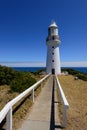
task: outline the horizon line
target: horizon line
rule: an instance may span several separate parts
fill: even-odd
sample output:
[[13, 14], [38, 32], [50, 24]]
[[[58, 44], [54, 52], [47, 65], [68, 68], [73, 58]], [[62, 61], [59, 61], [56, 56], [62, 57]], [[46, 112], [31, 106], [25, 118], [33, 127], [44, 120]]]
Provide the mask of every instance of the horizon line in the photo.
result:
[[[11, 67], [46, 67], [46, 62], [18, 62], [12, 61], [14, 62], [0, 62], [0, 65]], [[87, 61], [79, 61], [75, 62], [63, 62], [59, 63], [62, 64], [59, 66], [64, 67], [87, 67]]]

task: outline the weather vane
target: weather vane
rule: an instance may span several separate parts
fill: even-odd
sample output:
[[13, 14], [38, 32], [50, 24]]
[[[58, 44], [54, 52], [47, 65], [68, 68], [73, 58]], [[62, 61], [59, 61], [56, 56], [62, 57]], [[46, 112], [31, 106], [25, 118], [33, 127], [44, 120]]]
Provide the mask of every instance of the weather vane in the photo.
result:
[[55, 23], [54, 19], [52, 19], [51, 22], [51, 24]]

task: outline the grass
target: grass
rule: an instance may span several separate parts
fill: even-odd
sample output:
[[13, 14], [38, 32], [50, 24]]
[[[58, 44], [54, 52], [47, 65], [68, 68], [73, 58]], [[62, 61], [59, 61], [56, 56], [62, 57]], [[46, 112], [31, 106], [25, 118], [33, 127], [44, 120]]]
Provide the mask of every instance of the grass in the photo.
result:
[[7, 101], [8, 102], [18, 95], [18, 93], [16, 92], [11, 92], [10, 86], [6, 85], [2, 85], [1, 87], [0, 85], [0, 111], [5, 105], [6, 103], [7, 105]]
[[[26, 118], [27, 113], [31, 110], [32, 106], [32, 104], [33, 104], [31, 99], [31, 95], [28, 96], [16, 104], [13, 108], [13, 130], [17, 130], [21, 125], [22, 121]], [[12, 92], [10, 88], [10, 86], [4, 85], [2, 86], [0, 86], [0, 110], [5, 106], [7, 102], [11, 100], [18, 95], [20, 94], [16, 92]], [[35, 97], [37, 97], [41, 91], [41, 88], [43, 88], [46, 82], [46, 80], [44, 81], [42, 87], [40, 84], [39, 87], [36, 88], [35, 93]], [[39, 76], [36, 77], [37, 81], [41, 79], [42, 78], [43, 78], [42, 74], [41, 76], [37, 77]], [[5, 129], [5, 124], [3, 127], [3, 130]], [[0, 130], [2, 130], [1, 128]]]
[[[28, 96], [25, 100], [24, 98], [23, 104], [22, 102], [21, 107], [19, 107], [17, 111], [14, 113], [13, 118], [13, 130], [17, 130], [21, 125], [22, 123], [25, 119], [27, 115], [27, 113], [29, 113], [32, 108], [33, 102], [32, 104], [31, 96]], [[41, 86], [43, 88], [47, 80], [44, 81], [42, 86], [40, 85], [36, 88], [35, 93], [35, 98], [38, 96], [41, 91]]]
[[74, 80], [74, 77], [70, 75], [68, 76], [58, 76], [60, 83], [64, 91], [66, 97], [69, 103], [70, 107], [67, 111], [67, 128], [64, 129], [67, 130], [86, 130], [87, 128], [87, 81], [79, 80]]

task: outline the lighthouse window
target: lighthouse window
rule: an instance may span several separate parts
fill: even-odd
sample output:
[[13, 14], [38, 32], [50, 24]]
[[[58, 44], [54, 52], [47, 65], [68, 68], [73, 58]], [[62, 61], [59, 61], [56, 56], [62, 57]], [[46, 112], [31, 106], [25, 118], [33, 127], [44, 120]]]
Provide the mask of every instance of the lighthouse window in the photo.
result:
[[54, 60], [51, 61], [54, 62]]
[[48, 31], [48, 35], [51, 35], [51, 29], [49, 27]]
[[52, 55], [54, 55], [54, 52], [52, 52]]
[[54, 46], [51, 47], [54, 48]]
[[52, 36], [52, 40], [56, 39], [54, 38], [56, 37]]
[[54, 28], [51, 28], [51, 34], [54, 34]]

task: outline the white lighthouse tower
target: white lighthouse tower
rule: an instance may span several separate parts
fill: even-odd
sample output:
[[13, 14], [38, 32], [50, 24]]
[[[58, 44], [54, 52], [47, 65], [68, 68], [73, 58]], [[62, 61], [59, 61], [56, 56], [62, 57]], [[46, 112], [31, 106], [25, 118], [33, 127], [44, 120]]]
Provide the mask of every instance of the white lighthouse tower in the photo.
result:
[[49, 73], [54, 74], [60, 74], [61, 73], [60, 62], [60, 57], [59, 48], [60, 42], [58, 34], [58, 27], [54, 21], [48, 28], [48, 36], [46, 40], [47, 48], [47, 56], [46, 69], [46, 73], [49, 74]]

